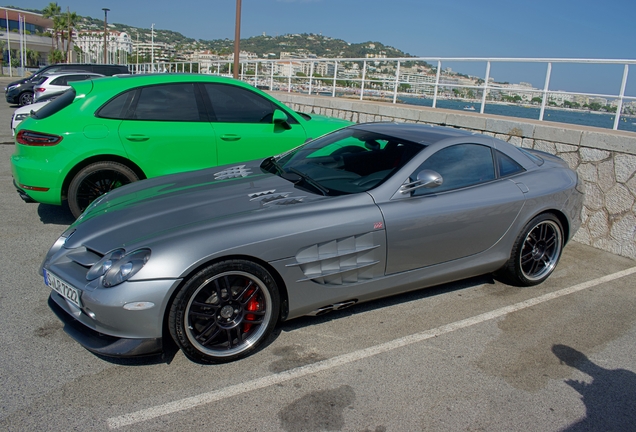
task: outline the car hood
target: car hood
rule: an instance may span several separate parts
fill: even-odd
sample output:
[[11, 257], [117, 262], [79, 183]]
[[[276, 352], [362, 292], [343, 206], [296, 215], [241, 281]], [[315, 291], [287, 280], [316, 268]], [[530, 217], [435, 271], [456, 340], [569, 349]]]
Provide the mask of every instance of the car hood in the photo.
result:
[[315, 114], [310, 115], [306, 114], [298, 113], [305, 121], [304, 123], [307, 134], [307, 139], [315, 139], [323, 135], [331, 132], [339, 128], [342, 128], [354, 124], [353, 122], [338, 118]]
[[84, 245], [95, 251], [104, 253], [116, 247], [123, 247], [152, 242], [166, 236], [175, 236], [186, 231], [190, 233], [201, 230], [227, 227], [245, 222], [250, 223], [257, 219], [272, 217], [304, 203], [329, 198], [299, 189], [289, 181], [261, 170], [260, 160], [237, 165], [230, 165], [154, 178], [134, 183], [115, 190], [99, 198], [86, 211], [69, 229], [76, 230], [66, 243], [66, 247], [72, 248]]

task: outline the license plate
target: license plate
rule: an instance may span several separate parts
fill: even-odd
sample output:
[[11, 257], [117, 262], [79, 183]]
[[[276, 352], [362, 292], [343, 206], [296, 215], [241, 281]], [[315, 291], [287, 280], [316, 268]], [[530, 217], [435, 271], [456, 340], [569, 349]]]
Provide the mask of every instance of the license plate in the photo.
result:
[[81, 307], [80, 291], [50, 272], [43, 268], [44, 280], [45, 284], [54, 290], [66, 299], [78, 307]]

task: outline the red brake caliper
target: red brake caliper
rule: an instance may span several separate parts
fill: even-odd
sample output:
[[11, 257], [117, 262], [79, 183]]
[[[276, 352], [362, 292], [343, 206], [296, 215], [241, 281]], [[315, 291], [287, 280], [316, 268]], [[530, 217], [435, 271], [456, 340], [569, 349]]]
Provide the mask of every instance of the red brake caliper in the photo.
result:
[[[258, 311], [260, 306], [258, 302], [255, 297], [248, 301], [246, 308], [247, 311]], [[249, 314], [249, 313], [245, 315], [245, 321], [254, 321], [257, 317], [253, 314]], [[252, 328], [252, 324], [248, 323], [244, 323], [244, 327], [243, 332], [246, 333]], [[254, 293], [255, 289], [250, 289], [246, 295], [248, 297]]]

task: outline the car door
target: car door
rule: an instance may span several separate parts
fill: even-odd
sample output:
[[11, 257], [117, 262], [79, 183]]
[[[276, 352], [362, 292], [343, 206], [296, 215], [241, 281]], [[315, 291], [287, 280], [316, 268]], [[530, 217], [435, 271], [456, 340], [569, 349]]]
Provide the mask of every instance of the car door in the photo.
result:
[[211, 83], [204, 83], [203, 87], [208, 98], [214, 128], [217, 138], [217, 157], [220, 165], [256, 159], [273, 155], [286, 151], [303, 143], [306, 138], [306, 133], [303, 127], [294, 119], [290, 116], [287, 125], [275, 124], [273, 120], [274, 111], [280, 107], [261, 95], [242, 87], [227, 84]]
[[217, 166], [216, 141], [214, 130], [209, 121], [196, 85], [192, 83], [170, 83], [172, 84], [146, 86], [133, 90], [131, 94], [120, 96], [129, 98], [127, 112], [119, 128], [119, 137], [131, 160], [135, 161], [149, 177]]
[[[384, 214], [388, 248], [387, 274], [413, 270], [478, 254], [493, 246], [506, 232], [522, 209], [524, 202], [524, 194], [514, 181], [499, 176], [492, 149], [488, 146], [476, 144], [459, 144], [444, 148], [433, 154], [411, 175], [409, 181], [415, 180], [417, 173], [424, 169], [434, 170], [442, 175], [443, 185], [433, 188], [420, 188], [406, 194], [397, 192], [391, 200], [378, 204]], [[509, 169], [509, 173], [514, 174], [515, 170]], [[518, 165], [518, 171], [523, 169]]]

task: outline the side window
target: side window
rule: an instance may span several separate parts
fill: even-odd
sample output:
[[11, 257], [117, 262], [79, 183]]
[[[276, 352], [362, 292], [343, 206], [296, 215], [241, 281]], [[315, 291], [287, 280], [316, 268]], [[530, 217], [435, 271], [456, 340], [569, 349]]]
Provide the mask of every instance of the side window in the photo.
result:
[[121, 94], [108, 102], [100, 109], [98, 111], [96, 115], [101, 118], [122, 119], [130, 118], [128, 110], [137, 92], [136, 88]]
[[67, 84], [68, 76], [64, 76], [54, 79], [51, 83], [51, 85], [66, 86]]
[[498, 151], [496, 151], [497, 162], [499, 171], [499, 177], [504, 177], [516, 174], [524, 171], [524, 168], [515, 161], [506, 155]]
[[442, 149], [428, 158], [416, 171], [413, 175], [414, 178], [420, 170], [427, 169], [434, 170], [442, 176], [443, 182], [441, 186], [431, 189], [422, 188], [415, 191], [415, 195], [422, 195], [436, 193], [465, 187], [489, 181], [495, 179], [495, 169], [492, 154], [490, 147], [474, 144], [459, 144]]
[[195, 94], [195, 85], [192, 83], [177, 83], [179, 84], [160, 85], [143, 87], [131, 118], [138, 120], [183, 121], [200, 121], [201, 117], [199, 111]]
[[277, 108], [274, 104], [260, 95], [238, 86], [208, 83], [204, 85], [206, 91], [210, 100], [216, 121], [221, 122], [252, 123], [272, 123], [273, 111]]

